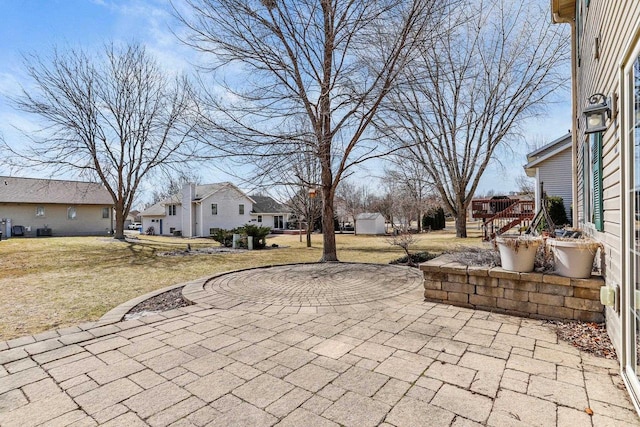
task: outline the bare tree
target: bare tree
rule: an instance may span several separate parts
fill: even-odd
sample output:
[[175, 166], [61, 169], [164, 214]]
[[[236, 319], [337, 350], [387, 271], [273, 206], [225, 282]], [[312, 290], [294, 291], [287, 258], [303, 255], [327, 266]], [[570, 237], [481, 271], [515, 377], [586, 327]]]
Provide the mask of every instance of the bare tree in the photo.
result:
[[281, 185], [288, 197], [287, 205], [297, 217], [300, 223], [304, 218], [306, 235], [306, 246], [311, 248], [311, 236], [316, 219], [320, 218], [322, 214], [321, 204], [317, 196], [317, 189], [320, 178], [320, 168], [317, 158], [301, 147], [301, 149], [294, 153], [290, 158], [292, 161], [289, 168], [280, 171], [280, 176], [277, 183]]
[[518, 188], [519, 194], [531, 197], [533, 198], [535, 194], [535, 179], [529, 177], [523, 173], [516, 177], [515, 181]]
[[413, 234], [405, 232], [399, 234], [395, 234], [392, 236], [387, 238], [386, 241], [391, 245], [400, 247], [404, 251], [407, 258], [407, 265], [414, 267], [416, 265], [410, 252], [410, 247], [418, 243], [419, 239]]
[[[262, 158], [263, 169], [283, 167], [300, 139], [312, 141], [311, 153], [318, 159], [321, 169], [320, 182], [323, 213], [323, 253], [321, 261], [337, 261], [335, 235], [333, 229], [335, 193], [342, 177], [355, 165], [383, 154], [378, 140], [370, 129], [382, 101], [396, 83], [400, 72], [420, 45], [428, 44], [434, 28], [440, 24], [443, 11], [451, 1], [421, 0], [228, 0], [188, 0], [189, 11], [178, 15], [191, 32], [184, 41], [201, 52], [211, 53], [210, 69], [226, 76], [210, 93], [211, 126], [220, 142], [217, 146], [232, 156]], [[304, 120], [309, 132], [305, 134], [290, 133], [292, 122]]]
[[201, 176], [197, 173], [192, 171], [178, 171], [177, 174], [168, 175], [164, 177], [164, 185], [158, 185], [152, 193], [152, 200], [150, 205], [155, 204], [180, 192], [185, 184], [190, 183], [201, 184], [202, 180]]
[[44, 122], [42, 130], [32, 138], [32, 144], [25, 150], [13, 148], [4, 142], [2, 147], [13, 155], [2, 156], [13, 167], [40, 167], [55, 172], [69, 173], [103, 182], [112, 197], [115, 209], [115, 238], [124, 239], [124, 221], [134, 202], [139, 185], [146, 176], [156, 169], [177, 167], [183, 164], [195, 147], [191, 138], [195, 129], [197, 115], [192, 90], [186, 78], [169, 79], [142, 46], [134, 44], [120, 47], [110, 44], [95, 57], [82, 50], [54, 51], [50, 60], [36, 55], [25, 57], [26, 72], [34, 82], [13, 102], [19, 109], [37, 116]]
[[394, 206], [394, 197], [393, 192], [387, 190], [381, 195], [373, 196], [370, 202], [370, 207], [373, 212], [379, 212], [385, 217], [385, 221], [393, 227], [395, 215]]
[[336, 194], [336, 201], [340, 206], [341, 210], [347, 217], [351, 217], [353, 221], [354, 231], [357, 233], [356, 227], [357, 223], [357, 216], [362, 213], [366, 212], [370, 199], [370, 193], [368, 187], [365, 185], [358, 185], [354, 182], [347, 179], [343, 179], [337, 189]]
[[395, 155], [391, 157], [391, 166], [385, 170], [385, 181], [390, 182], [400, 198], [396, 197], [398, 205], [402, 205], [402, 209], [409, 218], [409, 223], [414, 217], [417, 221], [417, 228], [420, 233], [422, 229], [421, 221], [422, 215], [430, 206], [431, 195], [433, 194], [433, 185], [430, 177], [420, 162], [413, 157], [401, 156]]
[[413, 62], [405, 70], [410, 84], [394, 92], [390, 109], [396, 116], [394, 123], [388, 122], [387, 132], [407, 148], [408, 155], [418, 160], [430, 176], [446, 207], [456, 218], [456, 236], [466, 237], [466, 211], [482, 175], [497, 147], [515, 139], [522, 122], [542, 111], [544, 104], [565, 87], [569, 79], [564, 67], [568, 62], [568, 36], [563, 29], [549, 23], [547, 4], [506, 0], [482, 0], [475, 2], [466, 2], [449, 15], [451, 31], [431, 44], [424, 44]]

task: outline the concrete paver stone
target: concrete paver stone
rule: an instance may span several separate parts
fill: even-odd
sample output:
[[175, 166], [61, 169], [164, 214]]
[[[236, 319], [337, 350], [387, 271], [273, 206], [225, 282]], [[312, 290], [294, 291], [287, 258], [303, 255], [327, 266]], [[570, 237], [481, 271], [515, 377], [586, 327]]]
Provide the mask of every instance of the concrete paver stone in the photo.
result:
[[[625, 391], [617, 362], [586, 354], [558, 340], [554, 332], [541, 321], [423, 301], [422, 275], [418, 269], [388, 265], [330, 263], [291, 265], [239, 271], [187, 283], [182, 292], [195, 305], [125, 322], [116, 322], [119, 313], [127, 313], [126, 303], [100, 321], [0, 342], [0, 426], [150, 426], [154, 427], [259, 426], [445, 426], [455, 427], [501, 426], [640, 426], [640, 419]], [[591, 417], [584, 411], [587, 407], [594, 411]]]
[[389, 377], [358, 367], [352, 367], [332, 382], [334, 384], [343, 388], [368, 397], [372, 396], [388, 381]]
[[314, 364], [308, 364], [293, 372], [284, 378], [284, 380], [312, 392], [316, 392], [323, 388], [327, 384], [333, 380], [338, 376], [338, 373]]
[[206, 402], [211, 402], [223, 396], [244, 383], [245, 381], [234, 375], [221, 370], [219, 370], [205, 376], [185, 386], [185, 389]]
[[278, 399], [294, 388], [294, 386], [273, 376], [267, 374], [263, 374], [255, 378], [241, 386], [233, 390], [233, 394], [246, 401], [260, 408], [264, 408]]
[[390, 408], [390, 406], [374, 399], [364, 397], [358, 394], [352, 392], [348, 392], [324, 412], [323, 416], [347, 427], [358, 427], [377, 426], [386, 416]]
[[411, 427], [422, 427], [426, 425], [441, 426], [447, 426], [451, 424], [456, 415], [453, 413], [430, 404], [409, 397], [405, 397], [395, 405], [386, 418], [386, 421], [396, 426]]
[[274, 425], [277, 421], [277, 418], [247, 403], [241, 403], [241, 404], [227, 412], [216, 417], [208, 426], [213, 427], [244, 427], [248, 426], [257, 427], [266, 427]]

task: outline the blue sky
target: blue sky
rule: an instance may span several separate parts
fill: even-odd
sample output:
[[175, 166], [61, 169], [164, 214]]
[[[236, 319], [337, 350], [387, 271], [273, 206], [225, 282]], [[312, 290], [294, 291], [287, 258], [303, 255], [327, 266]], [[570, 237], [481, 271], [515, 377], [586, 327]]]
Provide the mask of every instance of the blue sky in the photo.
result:
[[[162, 65], [172, 72], [189, 71], [192, 63], [198, 59], [193, 51], [181, 44], [172, 33], [171, 29], [179, 31], [171, 15], [171, 7], [168, 0], [0, 0], [0, 132], [10, 144], [23, 144], [24, 136], [15, 127], [28, 131], [39, 127], [34, 118], [13, 109], [7, 102], [4, 96], [17, 94], [21, 85], [28, 87], [29, 83], [24, 76], [22, 53], [33, 53], [46, 56], [54, 46], [62, 48], [67, 46], [97, 49], [105, 42], [134, 41], [143, 43]], [[497, 193], [516, 190], [515, 177], [523, 172], [522, 165], [527, 162], [525, 156], [531, 145], [549, 142], [564, 134], [570, 127], [570, 97], [567, 91], [566, 101], [550, 106], [546, 116], [528, 122], [524, 129], [529, 146], [523, 142], [515, 143], [500, 153], [502, 165], [494, 164], [486, 171], [478, 191], [482, 193], [493, 190]], [[207, 182], [230, 179], [214, 170], [206, 170], [201, 174]], [[368, 173], [364, 170], [357, 173], [363, 177]], [[371, 165], [365, 169], [376, 168], [376, 164]], [[0, 174], [8, 173], [0, 169]], [[380, 175], [375, 170], [371, 174]]]

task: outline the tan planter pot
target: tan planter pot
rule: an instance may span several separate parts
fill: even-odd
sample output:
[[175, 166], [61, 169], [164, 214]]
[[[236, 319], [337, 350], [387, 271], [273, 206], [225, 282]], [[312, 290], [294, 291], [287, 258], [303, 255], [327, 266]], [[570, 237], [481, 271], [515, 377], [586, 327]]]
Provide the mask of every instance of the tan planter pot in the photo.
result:
[[506, 270], [518, 272], [533, 272], [536, 253], [538, 248], [542, 243], [542, 239], [536, 239], [516, 237], [496, 237], [496, 243], [500, 253], [502, 268]]
[[555, 262], [555, 273], [564, 277], [577, 278], [588, 278], [591, 276], [594, 259], [600, 244], [594, 241], [587, 240], [565, 241], [563, 240], [549, 239], [548, 242], [553, 251]]

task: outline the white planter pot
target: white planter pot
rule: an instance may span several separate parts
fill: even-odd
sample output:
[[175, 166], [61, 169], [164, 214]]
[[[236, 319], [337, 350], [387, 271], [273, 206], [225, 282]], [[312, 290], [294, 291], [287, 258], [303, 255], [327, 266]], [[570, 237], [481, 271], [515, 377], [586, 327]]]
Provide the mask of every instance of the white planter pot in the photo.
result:
[[572, 278], [589, 278], [592, 272], [593, 264], [596, 253], [600, 245], [596, 242], [580, 240], [575, 241], [566, 241], [550, 239], [547, 241], [553, 250], [555, 261], [555, 272], [559, 275]]
[[496, 242], [500, 253], [502, 268], [506, 270], [518, 272], [533, 272], [536, 253], [538, 248], [542, 242], [541, 240], [525, 239], [518, 239], [518, 237], [497, 237]]

